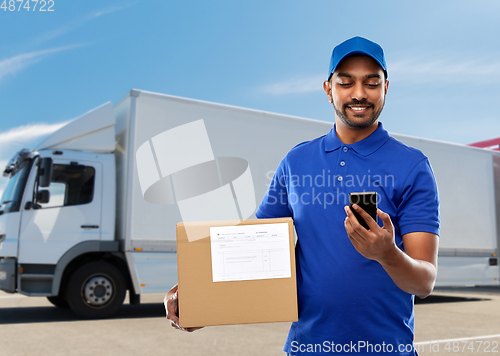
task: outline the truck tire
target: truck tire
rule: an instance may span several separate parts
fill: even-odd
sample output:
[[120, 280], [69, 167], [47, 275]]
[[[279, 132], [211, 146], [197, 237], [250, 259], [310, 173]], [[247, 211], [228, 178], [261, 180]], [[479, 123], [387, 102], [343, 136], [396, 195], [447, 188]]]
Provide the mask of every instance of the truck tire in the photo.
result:
[[69, 308], [68, 302], [67, 301], [64, 295], [59, 295], [55, 296], [51, 296], [47, 297], [48, 301], [51, 303], [55, 306], [60, 308], [65, 309]]
[[88, 319], [106, 318], [116, 313], [123, 303], [126, 292], [126, 283], [124, 277], [116, 267], [109, 263], [100, 261], [85, 264], [76, 270], [70, 278], [66, 291], [66, 298], [71, 310], [80, 317]]

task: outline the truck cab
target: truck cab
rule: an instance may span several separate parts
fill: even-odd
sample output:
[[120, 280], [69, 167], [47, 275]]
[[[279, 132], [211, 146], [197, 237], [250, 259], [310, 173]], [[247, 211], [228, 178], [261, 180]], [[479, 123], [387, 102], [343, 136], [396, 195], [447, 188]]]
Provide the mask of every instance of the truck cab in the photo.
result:
[[70, 123], [46, 139], [34, 150], [25, 149], [17, 153], [3, 172], [9, 181], [0, 201], [0, 289], [12, 293], [16, 292], [30, 296], [46, 296], [54, 304], [61, 307], [69, 307], [83, 317], [105, 316], [120, 306], [130, 285], [130, 279], [124, 255], [119, 250], [119, 243], [115, 239], [115, 159], [114, 116], [112, 106], [108, 103]]

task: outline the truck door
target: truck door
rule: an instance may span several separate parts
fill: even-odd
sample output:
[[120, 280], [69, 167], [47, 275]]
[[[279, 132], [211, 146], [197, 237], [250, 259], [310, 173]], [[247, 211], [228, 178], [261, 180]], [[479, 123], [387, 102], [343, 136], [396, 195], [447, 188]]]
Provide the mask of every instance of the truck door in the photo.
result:
[[100, 240], [102, 185], [102, 165], [97, 162], [75, 162], [60, 160], [54, 160], [52, 179], [49, 187], [39, 189], [48, 189], [50, 193], [49, 203], [39, 204], [31, 209], [22, 211], [19, 246], [19, 263], [40, 264], [56, 264], [60, 257], [72, 247], [80, 242], [90, 240]]
[[18, 171], [9, 177], [8, 183], [0, 199], [0, 257], [18, 257], [18, 241], [20, 220], [22, 208], [23, 192], [27, 192], [31, 189], [25, 189], [32, 165], [32, 160], [30, 159], [21, 163]]

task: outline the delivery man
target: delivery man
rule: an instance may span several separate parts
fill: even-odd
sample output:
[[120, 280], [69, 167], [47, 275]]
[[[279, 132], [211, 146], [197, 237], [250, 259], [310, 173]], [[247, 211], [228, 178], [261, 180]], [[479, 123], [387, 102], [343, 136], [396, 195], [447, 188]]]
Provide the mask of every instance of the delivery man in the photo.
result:
[[[379, 45], [364, 38], [354, 37], [336, 46], [333, 51], [327, 79], [322, 86], [335, 111], [335, 126], [325, 136], [297, 145], [283, 159], [277, 169], [269, 188], [256, 213], [257, 218], [293, 217], [297, 234], [296, 261], [299, 320], [292, 325], [283, 350], [292, 355], [353, 355], [416, 355], [413, 346], [414, 322], [413, 305], [414, 295], [424, 298], [432, 292], [436, 278], [439, 225], [439, 201], [437, 187], [429, 161], [420, 151], [409, 147], [391, 137], [378, 120], [384, 106], [389, 84], [384, 52]], [[352, 207], [365, 221], [369, 229], [362, 226], [348, 205], [348, 193], [371, 191], [377, 192], [378, 222], [356, 205]], [[176, 286], [165, 297], [167, 316], [173, 326], [178, 327], [178, 319], [175, 315], [177, 299]]]

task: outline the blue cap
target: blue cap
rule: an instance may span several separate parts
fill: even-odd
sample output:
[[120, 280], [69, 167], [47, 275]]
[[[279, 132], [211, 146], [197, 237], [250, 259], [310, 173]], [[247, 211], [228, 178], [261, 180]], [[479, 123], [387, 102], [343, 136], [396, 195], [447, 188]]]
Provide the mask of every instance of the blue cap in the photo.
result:
[[388, 76], [383, 49], [377, 44], [364, 38], [357, 36], [343, 42], [335, 47], [332, 53], [328, 77], [328, 81], [341, 61], [349, 56], [358, 55], [366, 55], [371, 57], [380, 65], [384, 72], [387, 80]]

